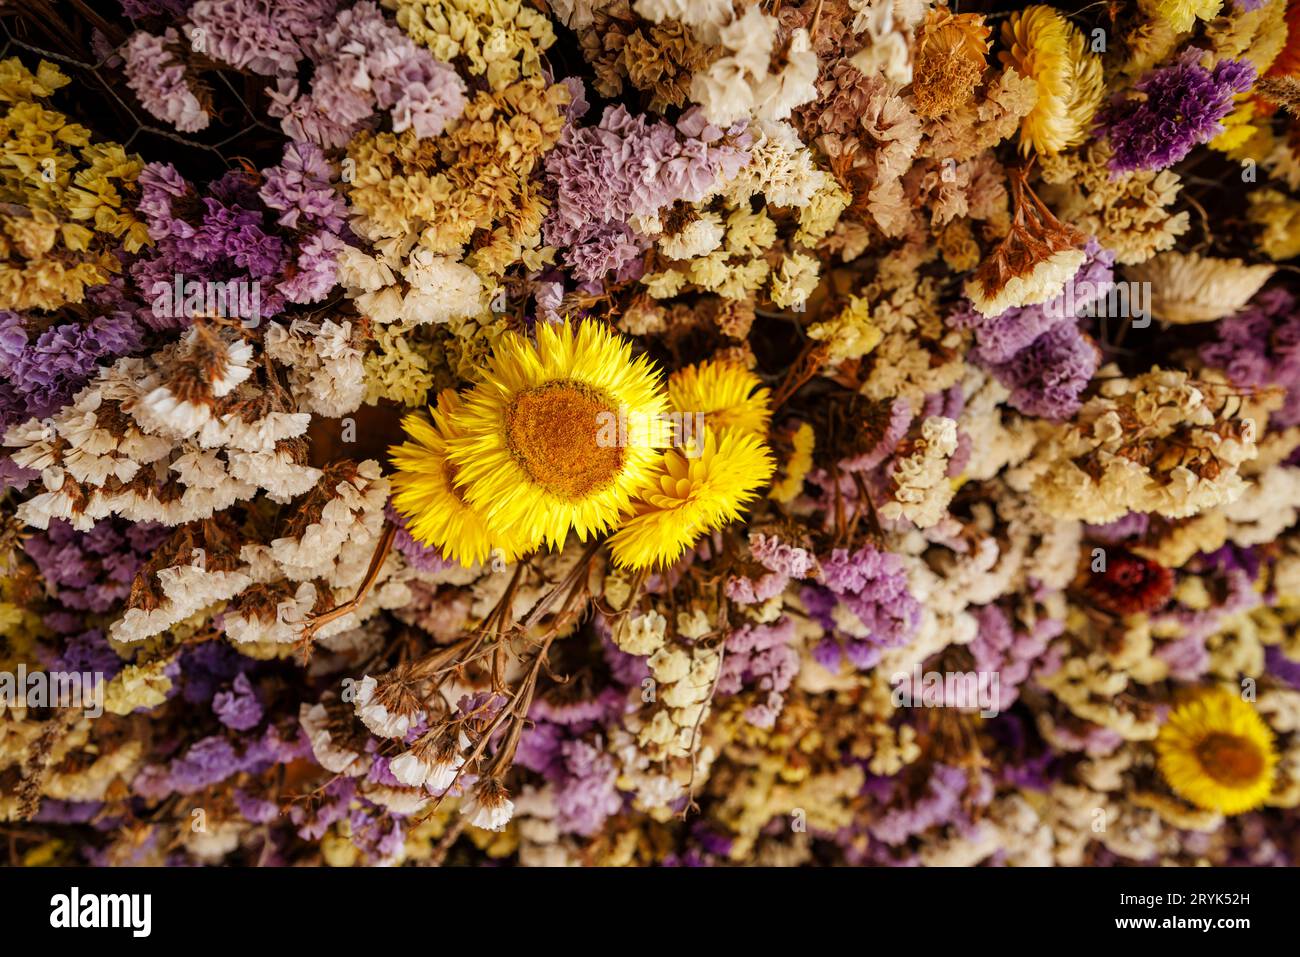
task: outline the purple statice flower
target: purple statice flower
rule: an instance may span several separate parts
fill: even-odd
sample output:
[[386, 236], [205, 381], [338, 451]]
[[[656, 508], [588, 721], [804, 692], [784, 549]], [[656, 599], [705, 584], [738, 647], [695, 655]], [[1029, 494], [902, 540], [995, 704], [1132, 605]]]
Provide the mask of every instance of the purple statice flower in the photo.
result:
[[220, 736], [209, 736], [194, 743], [188, 748], [183, 756], [173, 761], [168, 768], [168, 782], [172, 790], [184, 794], [196, 793], [243, 770], [242, 758], [229, 740]]
[[902, 559], [896, 555], [868, 545], [851, 554], [845, 549], [835, 549], [829, 558], [822, 561], [823, 580], [827, 588], [856, 615], [869, 632], [867, 641], [884, 647], [896, 647], [907, 643], [914, 634], [920, 622], [921, 606], [909, 591], [906, 571]]
[[41, 800], [36, 816], [32, 818], [35, 822], [50, 824], [89, 824], [103, 810], [104, 804], [100, 801], [74, 801], [53, 799], [48, 797]]
[[279, 808], [275, 802], [263, 799], [249, 794], [242, 789], [236, 788], [233, 793], [233, 798], [236, 808], [243, 817], [251, 823], [258, 824], [268, 823], [275, 820], [279, 815]]
[[1081, 396], [1099, 365], [1100, 353], [1078, 329], [1078, 319], [1094, 314], [1098, 303], [1106, 298], [1113, 285], [1113, 254], [1103, 249], [1093, 238], [1084, 246], [1087, 259], [1058, 296], [1041, 304], [1013, 308], [993, 317], [984, 317], [966, 300], [948, 320], [954, 327], [972, 329], [976, 341], [968, 358], [990, 371], [997, 380], [1013, 391], [1007, 403], [1022, 413], [1058, 420], [1070, 417], [1081, 406]]
[[1087, 537], [1106, 544], [1116, 544], [1145, 535], [1150, 524], [1150, 517], [1147, 513], [1131, 512], [1124, 516], [1106, 524], [1085, 524], [1084, 529]]
[[814, 574], [817, 568], [817, 564], [815, 556], [803, 548], [785, 543], [776, 536], [759, 533], [754, 533], [749, 536], [749, 547], [754, 558], [770, 571], [784, 575], [788, 578], [807, 578]]
[[1045, 333], [1007, 362], [989, 367], [994, 377], [1012, 390], [1007, 402], [1010, 406], [1025, 414], [1058, 421], [1070, 418], [1082, 404], [1082, 396], [1098, 367], [1101, 351], [1072, 323], [1063, 323]]
[[1178, 607], [1151, 616], [1153, 626], [1162, 627], [1172, 624], [1178, 628], [1179, 638], [1158, 645], [1153, 654], [1168, 663], [1171, 676], [1178, 680], [1193, 681], [1201, 677], [1209, 667], [1210, 660], [1206, 642], [1220, 630], [1225, 620], [1236, 614], [1246, 612], [1262, 603], [1263, 598], [1254, 587], [1252, 575], [1242, 568], [1232, 568], [1226, 571], [1226, 597], [1208, 609], [1196, 610]]
[[1029, 676], [1034, 663], [1045, 651], [1049, 642], [1064, 631], [1064, 620], [1041, 618], [1029, 631], [1015, 630], [1008, 615], [998, 605], [987, 605], [974, 612], [978, 630], [975, 638], [968, 646], [973, 656], [977, 673], [998, 673], [998, 700], [992, 709], [1000, 712], [1008, 710], [1018, 698], [1019, 688]]
[[578, 739], [563, 741], [559, 748], [561, 770], [554, 781], [556, 813], [555, 823], [561, 832], [590, 837], [600, 830], [608, 817], [619, 812], [622, 807], [622, 797], [615, 784], [619, 774], [619, 767], [613, 756], [592, 744]]
[[956, 385], [948, 389], [929, 393], [925, 396], [919, 418], [923, 420], [930, 417], [940, 416], [956, 420], [960, 418], [965, 409], [965, 396], [961, 385]]
[[1268, 646], [1265, 650], [1266, 671], [1276, 677], [1294, 689], [1300, 690], [1300, 662], [1288, 657], [1279, 646]]
[[333, 234], [322, 230], [311, 234], [301, 242], [296, 254], [295, 269], [292, 275], [277, 284], [277, 289], [288, 301], [296, 303], [310, 303], [323, 301], [337, 283], [338, 257], [347, 245], [344, 240]]
[[291, 75], [297, 72], [298, 62], [306, 56], [312, 39], [327, 23], [337, 4], [336, 0], [278, 0], [270, 4], [263, 0], [198, 0], [189, 10], [186, 31], [191, 43], [211, 58], [228, 64], [238, 69], [265, 75]]
[[319, 841], [333, 824], [345, 818], [356, 794], [357, 783], [353, 777], [335, 776], [323, 789], [320, 800], [311, 803], [295, 802], [290, 806], [289, 813], [290, 820], [298, 829], [298, 837], [308, 841]]
[[128, 85], [148, 112], [182, 132], [195, 132], [208, 128], [210, 116], [187, 81], [185, 64], [175, 53], [180, 44], [180, 36], [174, 28], [168, 27], [160, 37], [144, 31], [136, 31], [125, 44], [125, 71]]
[[181, 696], [186, 702], [193, 705], [210, 705], [217, 693], [231, 684], [237, 676], [254, 665], [254, 661], [240, 654], [231, 646], [222, 642], [209, 641], [184, 646], [180, 659], [182, 678]]
[[307, 45], [314, 68], [308, 92], [300, 93], [297, 79], [283, 74], [272, 92], [270, 114], [281, 119], [284, 132], [295, 140], [310, 140], [328, 148], [343, 146], [357, 130], [374, 125], [376, 110], [389, 111], [394, 133], [411, 129], [421, 139], [439, 135], [449, 122], [459, 117], [466, 104], [465, 85], [453, 68], [438, 60], [383, 15], [375, 3], [366, 0], [339, 12], [332, 23]]
[[921, 796], [908, 804], [885, 811], [868, 829], [871, 836], [884, 844], [896, 847], [903, 844], [910, 838], [929, 830], [947, 825], [969, 823], [965, 807], [986, 805], [993, 798], [993, 785], [988, 775], [982, 773], [972, 790], [967, 773], [962, 769], [942, 764], [936, 764]]
[[[0, 431], [30, 418], [42, 418], [53, 414], [70, 401], [98, 371], [101, 364], [140, 349], [143, 331], [129, 311], [114, 310], [95, 315], [86, 322], [69, 322], [48, 326], [32, 340], [21, 315], [8, 311], [0, 311]], [[111, 303], [92, 298], [91, 305], [98, 309], [112, 309]]]
[[50, 658], [46, 665], [46, 671], [53, 672], [91, 674], [105, 681], [110, 680], [122, 669], [123, 660], [113, 649], [100, 629], [93, 629], [83, 633], [71, 636], [64, 641], [57, 655]]
[[308, 303], [323, 300], [336, 284], [339, 255], [346, 246], [346, 203], [332, 184], [333, 169], [318, 145], [304, 141], [287, 144], [281, 164], [262, 170], [264, 179], [258, 194], [263, 204], [278, 213], [276, 221], [279, 226], [295, 233], [294, 267], [290, 276], [279, 283], [277, 289], [289, 302]]
[[169, 533], [168, 528], [152, 523], [131, 523], [115, 519], [103, 519], [87, 532], [75, 531], [66, 521], [54, 519], [45, 530], [35, 530], [24, 542], [23, 549], [40, 571], [50, 595], [68, 609], [97, 614], [108, 613], [127, 599], [136, 573]]
[[1207, 142], [1224, 130], [1222, 120], [1233, 109], [1234, 95], [1248, 91], [1256, 78], [1255, 67], [1248, 60], [1222, 60], [1211, 69], [1200, 66], [1202, 51], [1193, 48], [1187, 50], [1170, 64], [1151, 71], [1136, 86], [1141, 98], [1118, 98], [1098, 115], [1098, 131], [1109, 138], [1113, 153], [1108, 167], [1115, 173], [1140, 170], [1160, 170], [1179, 162], [1196, 146]]
[[604, 750], [599, 728], [619, 715], [624, 707], [624, 695], [615, 688], [608, 688], [598, 696], [558, 705], [536, 698], [528, 711], [531, 724], [521, 735], [515, 759], [517, 764], [541, 775], [552, 785], [556, 811], [555, 822], [561, 832], [587, 836], [597, 833], [608, 817], [622, 809], [622, 798], [615, 786], [619, 764]]
[[246, 174], [234, 170], [209, 185], [201, 197], [170, 164], [149, 163], [140, 175], [141, 198], [139, 208], [155, 244], [130, 265], [131, 278], [153, 307], [145, 319], [158, 330], [186, 327], [192, 319], [188, 306], [189, 288], [198, 285], [228, 284], [225, 306], [232, 315], [236, 310], [229, 290], [237, 290], [238, 307], [250, 310], [256, 305], [257, 315], [242, 316], [248, 323], [270, 318], [284, 309], [285, 297], [276, 287], [291, 260], [285, 241], [275, 231], [275, 225]]
[[1284, 406], [1269, 416], [1269, 427], [1289, 427], [1300, 423], [1300, 312], [1295, 295], [1281, 286], [1262, 291], [1244, 308], [1237, 313], [1214, 324], [1215, 338], [1200, 348], [1200, 359], [1208, 366], [1223, 370], [1234, 386], [1250, 389], [1277, 386], [1285, 390]]
[[283, 162], [262, 171], [264, 180], [259, 192], [262, 202], [269, 208], [278, 212], [277, 222], [288, 229], [323, 228], [335, 234], [341, 233], [347, 217], [346, 203], [332, 185], [334, 172], [319, 146], [310, 142], [292, 142], [285, 145]]
[[717, 684], [717, 694], [734, 695], [749, 687], [760, 693], [758, 700], [745, 711], [744, 717], [749, 723], [761, 728], [772, 728], [784, 705], [783, 693], [789, 688], [799, 670], [799, 656], [792, 646], [795, 635], [794, 621], [785, 615], [775, 623], [768, 625], [746, 625], [731, 632], [725, 642], [725, 652]]
[[607, 687], [594, 697], [561, 702], [559, 703], [542, 698], [535, 699], [529, 709], [529, 720], [543, 721], [568, 727], [588, 728], [610, 721], [622, 714], [625, 706], [625, 695], [617, 688]]
[[263, 716], [263, 709], [256, 693], [249, 681], [247, 674], [242, 672], [236, 676], [231, 689], [219, 692], [212, 698], [212, 707], [222, 724], [234, 730], [243, 731], [253, 728], [260, 722]]
[[739, 575], [730, 576], [724, 585], [724, 593], [729, 600], [740, 605], [750, 605], [762, 603], [782, 593], [789, 581], [789, 576], [770, 571], [755, 577]]
[[631, 216], [651, 216], [678, 201], [699, 202], [718, 180], [733, 177], [747, 158], [747, 149], [721, 141], [725, 132], [707, 123], [698, 109], [687, 111], [674, 126], [630, 113], [621, 106], [608, 107], [596, 127], [566, 126], [558, 146], [546, 157], [547, 183], [556, 196], [554, 206], [543, 226], [546, 243], [565, 248], [564, 259], [579, 281], [594, 281], [611, 272], [618, 273], [630, 266], [648, 246], [648, 240], [628, 227]]

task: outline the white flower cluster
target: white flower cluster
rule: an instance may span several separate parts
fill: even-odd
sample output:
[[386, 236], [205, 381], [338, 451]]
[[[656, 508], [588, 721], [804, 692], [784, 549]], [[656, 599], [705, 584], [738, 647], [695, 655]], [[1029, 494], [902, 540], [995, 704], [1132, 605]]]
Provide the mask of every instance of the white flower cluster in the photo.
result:
[[285, 503], [314, 486], [321, 472], [302, 463], [302, 448], [293, 441], [305, 434], [311, 415], [291, 410], [289, 397], [244, 385], [252, 373], [252, 346], [240, 338], [195, 326], [181, 340], [146, 358], [123, 358], [104, 370], [72, 402], [49, 420], [32, 419], [9, 430], [5, 437], [16, 464], [39, 471], [44, 490], [20, 504], [17, 517], [26, 524], [45, 529], [52, 518], [65, 519], [82, 531], [109, 515], [173, 525], [207, 518], [263, 489], [273, 501]]
[[931, 416], [922, 424], [922, 434], [912, 451], [895, 462], [892, 474], [893, 499], [880, 507], [880, 515], [890, 519], [907, 519], [920, 528], [927, 528], [936, 524], [945, 517], [955, 489], [947, 476], [949, 461], [957, 449], [957, 422], [943, 416]]
[[1257, 455], [1254, 420], [1230, 413], [1208, 384], [1205, 391], [1184, 372], [1157, 369], [1133, 379], [1111, 378], [1102, 385], [1101, 394], [1085, 403], [1074, 422], [1064, 430], [1051, 430], [1027, 467], [1034, 475], [1033, 489], [1048, 512], [1097, 524], [1113, 521], [1132, 511], [1155, 513], [1179, 519], [1237, 500], [1247, 488], [1238, 467]]

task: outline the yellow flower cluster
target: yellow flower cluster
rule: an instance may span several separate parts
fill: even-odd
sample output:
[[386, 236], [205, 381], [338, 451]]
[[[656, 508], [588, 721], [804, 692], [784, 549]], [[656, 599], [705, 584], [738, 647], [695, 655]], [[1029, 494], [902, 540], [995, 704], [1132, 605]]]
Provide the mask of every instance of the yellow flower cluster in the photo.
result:
[[499, 91], [521, 79], [542, 77], [541, 54], [556, 41], [550, 18], [519, 0], [383, 0], [383, 6], [395, 11], [397, 22], [415, 41], [428, 47], [435, 57], [446, 62], [463, 56], [470, 74], [485, 76], [492, 90]]
[[86, 287], [104, 283], [119, 265], [111, 250], [118, 246], [133, 253], [149, 242], [146, 226], [130, 211], [132, 194], [143, 163], [137, 155], [128, 156], [119, 144], [91, 142], [90, 131], [41, 103], [70, 80], [54, 66], [42, 60], [34, 74], [15, 57], [0, 61], [0, 103], [8, 106], [0, 121], [0, 205], [0, 299], [8, 308], [54, 310], [67, 303], [81, 303]]
[[[468, 567], [495, 555], [509, 561], [545, 545], [562, 548], [571, 530], [583, 541], [617, 528], [611, 542], [616, 564], [637, 569], [673, 561], [704, 534], [734, 520], [772, 474], [773, 464], [765, 442], [768, 398], [755, 377], [741, 366], [703, 367], [689, 372], [689, 380], [665, 394], [657, 371], [644, 356], [633, 359], [629, 344], [595, 322], [575, 324], [539, 325], [536, 343], [512, 332], [502, 337], [477, 385], [465, 393], [443, 392], [431, 420], [411, 415], [403, 424], [411, 440], [393, 449], [395, 506], [407, 519], [412, 536]], [[681, 448], [663, 448], [677, 440]]]

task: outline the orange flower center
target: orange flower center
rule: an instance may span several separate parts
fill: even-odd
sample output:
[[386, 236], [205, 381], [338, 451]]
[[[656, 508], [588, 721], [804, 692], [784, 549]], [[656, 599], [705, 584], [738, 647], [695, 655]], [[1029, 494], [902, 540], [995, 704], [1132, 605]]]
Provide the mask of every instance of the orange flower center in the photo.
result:
[[1252, 742], [1239, 736], [1220, 732], [1215, 732], [1206, 736], [1195, 748], [1197, 758], [1207, 775], [1222, 784], [1233, 787], [1246, 786], [1258, 780], [1265, 768], [1265, 757]]
[[617, 435], [617, 414], [612, 402], [596, 389], [572, 380], [559, 380], [518, 394], [506, 413], [506, 438], [511, 453], [534, 482], [560, 498], [574, 502], [610, 486], [623, 467], [624, 451], [620, 443], [608, 441], [610, 434]]

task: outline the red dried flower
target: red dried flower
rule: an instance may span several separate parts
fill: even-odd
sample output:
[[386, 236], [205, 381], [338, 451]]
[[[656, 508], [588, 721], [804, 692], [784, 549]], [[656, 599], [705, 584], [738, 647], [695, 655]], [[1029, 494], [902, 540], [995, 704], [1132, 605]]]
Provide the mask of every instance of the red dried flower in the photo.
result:
[[1167, 601], [1173, 591], [1173, 574], [1171, 569], [1124, 550], [1107, 549], [1104, 570], [1091, 573], [1086, 580], [1085, 591], [1095, 605], [1118, 615], [1128, 615], [1155, 611]]

